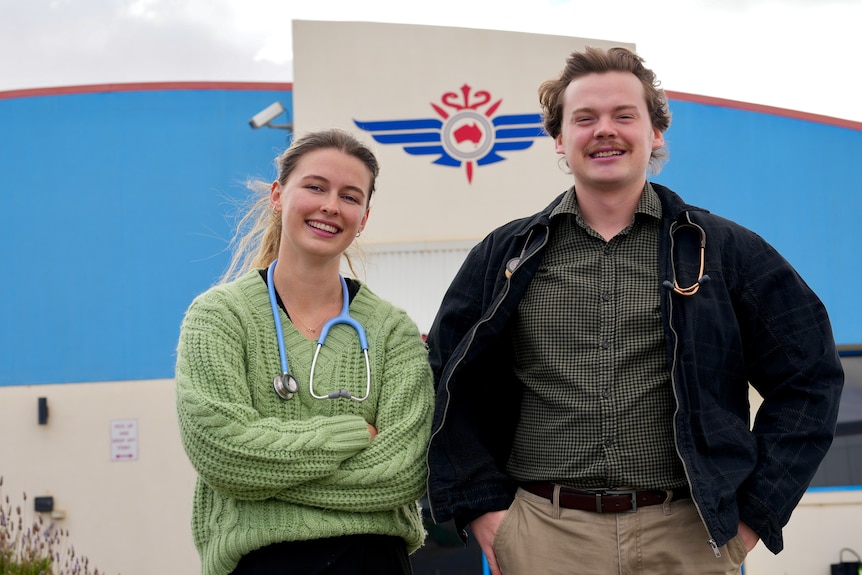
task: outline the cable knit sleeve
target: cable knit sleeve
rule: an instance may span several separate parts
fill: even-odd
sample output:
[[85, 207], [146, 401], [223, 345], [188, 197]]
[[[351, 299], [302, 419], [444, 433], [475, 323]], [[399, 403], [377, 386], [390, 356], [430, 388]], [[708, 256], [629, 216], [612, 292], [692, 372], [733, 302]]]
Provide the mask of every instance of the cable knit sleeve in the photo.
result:
[[177, 353], [176, 380], [177, 411], [182, 441], [189, 459], [203, 481], [216, 491], [237, 499], [258, 500], [274, 497], [306, 482], [325, 478], [341, 468], [342, 463], [368, 446], [370, 437], [365, 420], [361, 416], [350, 414], [289, 419], [260, 412], [248, 380], [258, 367], [249, 359], [257, 342], [256, 330], [261, 330], [244, 306], [235, 303], [236, 295], [229, 290], [215, 288], [195, 299], [183, 320]]
[[[379, 304], [371, 318], [363, 322], [368, 330], [370, 349], [373, 353], [372, 367], [376, 406], [375, 424], [379, 433], [367, 448], [343, 461], [338, 470], [317, 481], [305, 483], [281, 496], [293, 503], [347, 511], [380, 511], [415, 502], [424, 493], [427, 471], [425, 460], [433, 407], [433, 380], [424, 345], [414, 323], [404, 312], [378, 300]], [[374, 333], [368, 329], [379, 325]]]

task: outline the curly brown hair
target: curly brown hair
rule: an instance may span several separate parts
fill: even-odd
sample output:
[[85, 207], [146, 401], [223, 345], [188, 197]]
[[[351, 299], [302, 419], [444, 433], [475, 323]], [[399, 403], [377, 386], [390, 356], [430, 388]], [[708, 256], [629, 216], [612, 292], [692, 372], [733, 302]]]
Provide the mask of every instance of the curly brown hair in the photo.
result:
[[[634, 74], [640, 81], [644, 88], [646, 102], [652, 126], [663, 133], [670, 127], [671, 116], [666, 95], [653, 71], [644, 66], [644, 59], [624, 47], [614, 47], [607, 50], [587, 46], [583, 51], [573, 51], [566, 61], [566, 65], [558, 77], [542, 83], [538, 91], [540, 104], [542, 108], [544, 128], [551, 137], [556, 138], [561, 134], [563, 110], [563, 94], [572, 81], [588, 74], [614, 72], [628, 72]], [[650, 164], [655, 171], [667, 157], [667, 150], [663, 147], [653, 151]]]

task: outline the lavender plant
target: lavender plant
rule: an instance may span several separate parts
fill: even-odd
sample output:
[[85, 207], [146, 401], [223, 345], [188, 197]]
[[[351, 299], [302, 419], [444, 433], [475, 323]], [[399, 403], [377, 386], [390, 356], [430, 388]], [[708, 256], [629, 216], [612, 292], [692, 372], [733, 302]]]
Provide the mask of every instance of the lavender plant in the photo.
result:
[[[74, 547], [68, 544], [69, 531], [45, 525], [42, 515], [38, 515], [31, 521], [26, 519], [21, 505], [14, 505], [7, 494], [4, 498], [2, 492], [3, 476], [0, 476], [0, 575], [99, 575], [100, 571], [96, 569], [91, 571], [88, 558], [76, 555]], [[27, 496], [24, 492], [22, 501], [26, 504]]]

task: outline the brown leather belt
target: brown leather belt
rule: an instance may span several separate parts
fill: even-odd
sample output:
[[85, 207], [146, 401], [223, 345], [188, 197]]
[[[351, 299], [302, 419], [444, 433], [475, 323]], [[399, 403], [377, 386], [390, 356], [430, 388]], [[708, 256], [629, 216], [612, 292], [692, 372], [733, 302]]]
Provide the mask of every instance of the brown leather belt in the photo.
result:
[[[559, 494], [559, 504], [562, 508], [604, 513], [635, 512], [636, 508], [660, 504], [668, 500], [669, 491], [659, 490], [608, 490], [595, 492], [578, 490], [561, 486]], [[521, 488], [533, 494], [547, 499], [553, 502], [555, 484], [547, 482], [530, 482], [520, 484]], [[690, 498], [690, 490], [686, 487], [671, 490], [671, 500]]]

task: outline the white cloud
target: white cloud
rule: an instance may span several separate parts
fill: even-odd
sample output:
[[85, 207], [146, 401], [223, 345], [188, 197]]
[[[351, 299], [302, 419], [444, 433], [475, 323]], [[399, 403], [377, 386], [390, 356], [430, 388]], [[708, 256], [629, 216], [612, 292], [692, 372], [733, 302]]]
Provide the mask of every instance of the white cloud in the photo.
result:
[[[93, 83], [196, 80], [290, 82], [292, 52], [291, 19], [387, 22], [496, 29], [633, 42], [668, 89], [782, 107], [862, 121], [862, 90], [850, 63], [860, 48], [857, 27], [862, 18], [862, 3], [857, 0], [695, 0], [618, 0], [611, 5], [583, 0], [520, 0], [509, 4], [487, 0], [438, 0], [426, 3], [385, 0], [317, 0], [313, 2], [292, 0], [0, 0], [0, 90]], [[320, 38], [320, 49], [326, 49], [327, 38]]]

